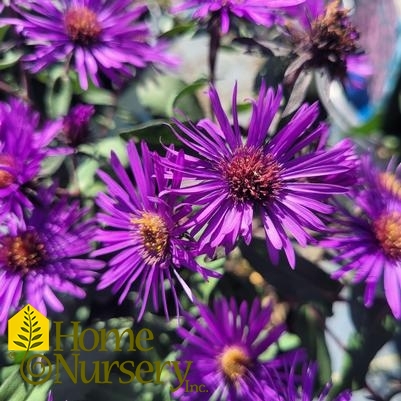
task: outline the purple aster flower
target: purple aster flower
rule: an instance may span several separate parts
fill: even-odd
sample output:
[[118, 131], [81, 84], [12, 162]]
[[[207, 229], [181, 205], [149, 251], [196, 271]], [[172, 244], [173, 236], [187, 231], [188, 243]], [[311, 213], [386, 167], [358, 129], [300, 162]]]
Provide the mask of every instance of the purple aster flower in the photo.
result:
[[215, 400], [236, 401], [262, 401], [268, 399], [275, 399], [276, 391], [268, 383], [272, 374], [278, 374], [281, 379], [286, 380], [279, 375], [280, 367], [285, 366], [287, 357], [291, 359], [292, 353], [284, 354], [268, 361], [262, 361], [260, 357], [270, 346], [276, 342], [284, 331], [284, 325], [271, 327], [271, 320], [272, 306], [262, 308], [258, 299], [254, 300], [250, 307], [244, 300], [239, 306], [233, 298], [229, 301], [224, 298], [215, 301], [212, 309], [204, 305], [199, 305], [200, 320], [185, 312], [186, 322], [190, 328], [178, 327], [178, 333], [183, 340], [183, 344], [178, 347], [180, 354], [180, 361], [192, 361], [187, 378], [188, 387], [192, 384], [203, 384], [207, 392], [207, 399], [204, 393], [194, 392], [183, 392], [182, 388], [173, 393], [181, 400], [188, 401], [211, 399]]
[[[353, 197], [356, 210], [350, 211], [342, 207], [341, 214], [333, 216], [332, 238], [322, 242], [324, 246], [332, 248], [338, 256], [334, 259], [344, 265], [332, 276], [338, 279], [348, 272], [354, 271], [353, 282], [366, 282], [364, 298], [365, 305], [369, 307], [373, 304], [377, 285], [383, 282], [385, 296], [393, 314], [397, 319], [401, 319], [401, 201], [399, 197], [399, 183], [395, 185], [394, 176], [387, 172], [380, 171], [369, 158], [364, 158], [361, 167], [361, 186], [355, 193]], [[392, 190], [396, 190], [395, 195]]]
[[294, 18], [287, 23], [287, 28], [295, 47], [295, 52], [298, 56], [289, 69], [303, 66], [307, 68], [323, 68], [327, 70], [331, 77], [345, 79], [347, 72], [364, 77], [372, 76], [372, 67], [358, 45], [359, 33], [352, 23], [348, 14], [349, 10], [342, 8], [339, 0], [332, 0], [325, 6], [325, 0], [305, 0], [304, 4], [286, 10]]
[[83, 89], [87, 89], [89, 78], [95, 85], [100, 86], [99, 78], [102, 73], [114, 83], [120, 84], [122, 75], [132, 76], [137, 68], [142, 68], [152, 62], [170, 65], [175, 64], [175, 60], [164, 54], [165, 45], [161, 43], [152, 45], [149, 43], [152, 39], [147, 25], [139, 20], [147, 10], [146, 6], [132, 6], [132, 0], [62, 0], [58, 2], [47, 0], [36, 2], [22, 0], [14, 8], [20, 14], [21, 19], [4, 20], [3, 23], [12, 23], [27, 38], [27, 44], [34, 46], [34, 53], [26, 56], [24, 60], [29, 62], [30, 70], [35, 73], [47, 67], [57, 61], [72, 61], [78, 74], [80, 84]]
[[321, 231], [326, 228], [317, 213], [331, 213], [334, 209], [325, 202], [332, 194], [348, 192], [349, 175], [354, 171], [354, 163], [351, 159], [352, 145], [347, 139], [331, 149], [326, 149], [327, 126], [321, 123], [317, 125], [318, 105], [303, 105], [287, 124], [278, 132], [270, 138], [268, 131], [272, 121], [278, 111], [282, 96], [280, 90], [276, 93], [262, 84], [258, 99], [253, 102], [252, 114], [247, 134], [243, 141], [238, 120], [236, 99], [237, 89], [235, 85], [232, 102], [233, 118], [232, 125], [223, 110], [216, 90], [211, 88], [209, 94], [218, 125], [207, 119], [202, 120], [196, 125], [185, 125], [179, 121], [174, 121], [182, 133], [176, 132], [177, 137], [199, 156], [187, 156], [183, 166], [175, 166], [170, 162], [164, 162], [177, 171], [181, 171], [188, 180], [185, 187], [173, 191], [177, 194], [187, 195], [186, 203], [201, 206], [187, 224], [192, 227], [192, 234], [199, 233], [200, 250], [211, 254], [220, 245], [231, 251], [239, 237], [243, 237], [246, 243], [250, 243], [252, 236], [252, 223], [255, 211], [259, 212], [266, 235], [267, 248], [273, 262], [277, 264], [279, 250], [284, 249], [291, 267], [295, 266], [295, 256], [290, 236], [294, 237], [300, 245], [304, 246], [312, 240], [309, 230]]
[[[93, 253], [94, 255], [115, 254], [109, 262], [109, 268], [102, 276], [98, 288], [102, 289], [111, 286], [114, 293], [122, 289], [119, 301], [121, 302], [125, 299], [134, 282], [140, 281], [137, 303], [142, 303], [138, 318], [142, 319], [150, 295], [153, 301], [154, 310], [158, 310], [160, 293], [165, 314], [168, 318], [168, 311], [165, 282], [169, 283], [178, 316], [180, 307], [176, 287], [177, 280], [190, 299], [194, 299], [191, 290], [180, 275], [180, 270], [185, 269], [202, 274], [203, 278], [218, 277], [217, 273], [203, 268], [196, 263], [195, 258], [198, 254], [196, 244], [187, 234], [180, 223], [185, 218], [190, 209], [187, 205], [176, 206], [176, 196], [171, 194], [159, 198], [159, 193], [170, 186], [175, 189], [181, 182], [180, 174], [176, 174], [170, 183], [164, 177], [166, 172], [158, 162], [158, 155], [149, 151], [145, 143], [141, 145], [142, 161], [133, 142], [129, 142], [127, 150], [134, 184], [113, 151], [111, 157], [111, 165], [117, 177], [117, 181], [101, 170], [98, 175], [107, 184], [108, 194], [102, 193], [98, 196], [97, 203], [103, 212], [98, 215], [98, 221], [106, 227], [97, 234], [96, 239], [103, 243], [103, 247]], [[180, 155], [175, 162], [180, 163], [183, 159]]]
[[41, 163], [45, 157], [63, 151], [62, 148], [56, 151], [46, 147], [61, 130], [61, 121], [49, 123], [39, 130], [39, 114], [32, 111], [26, 103], [16, 99], [12, 99], [7, 103], [0, 103], [0, 213], [1, 219], [10, 212], [22, 218], [23, 208], [31, 208], [33, 203], [28, 199], [25, 185], [35, 178], [40, 171]]
[[267, 0], [263, 1], [259, 0], [186, 0], [174, 7], [171, 12], [176, 13], [190, 9], [195, 9], [192, 18], [203, 20], [216, 14], [221, 20], [221, 33], [225, 34], [229, 31], [230, 25], [230, 20], [233, 15], [239, 18], [247, 20], [253, 23], [268, 26], [272, 25], [275, 20], [274, 10], [282, 7], [293, 6], [297, 4], [303, 3], [304, 0]]
[[[280, 375], [278, 372], [270, 376], [272, 387], [276, 389], [277, 393], [273, 399], [276, 401], [312, 401], [316, 399], [319, 401], [323, 401], [327, 400], [327, 396], [332, 386], [329, 382], [317, 397], [317, 398], [314, 397], [315, 389], [315, 382], [318, 369], [317, 363], [303, 363], [304, 355], [295, 351], [293, 359], [288, 359], [286, 369], [288, 373], [287, 384], [280, 379]], [[349, 390], [343, 392], [334, 398], [333, 401], [350, 401], [352, 394]], [[296, 370], [297, 370], [300, 363], [302, 364], [302, 372], [300, 377]]]
[[45, 188], [39, 191], [35, 206], [30, 215], [24, 219], [17, 219], [14, 215], [6, 220], [0, 238], [0, 286], [3, 290], [0, 294], [0, 303], [2, 307], [0, 313], [0, 331], [4, 332], [9, 312], [16, 309], [23, 304], [29, 303], [46, 316], [47, 306], [58, 312], [63, 310], [63, 305], [58, 298], [56, 293], [68, 294], [74, 297], [85, 298], [85, 292], [82, 286], [94, 281], [96, 271], [103, 266], [104, 262], [88, 259], [85, 255], [90, 252], [95, 229], [93, 220], [82, 221], [88, 210], [79, 208], [78, 201], [68, 205], [66, 198], [54, 202], [54, 189]]
[[91, 118], [95, 112], [95, 109], [93, 105], [78, 104], [70, 110], [67, 116], [64, 117], [63, 122], [63, 134], [66, 142], [72, 147], [76, 147], [85, 142], [89, 134], [89, 123]]

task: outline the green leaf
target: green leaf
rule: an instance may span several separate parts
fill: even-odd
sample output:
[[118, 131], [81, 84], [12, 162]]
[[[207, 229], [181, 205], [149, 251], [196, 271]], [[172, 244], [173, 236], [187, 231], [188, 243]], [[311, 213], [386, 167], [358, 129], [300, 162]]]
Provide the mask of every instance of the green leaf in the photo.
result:
[[10, 26], [8, 25], [4, 25], [6, 26], [0, 27], [0, 42], [3, 42], [5, 36]]
[[204, 80], [198, 80], [189, 85], [182, 80], [177, 78], [165, 75], [161, 75], [150, 79], [146, 80], [137, 86], [137, 95], [140, 102], [143, 106], [147, 107], [153, 116], [164, 117], [171, 117], [175, 115], [175, 109], [179, 108], [182, 113], [190, 119], [197, 120], [203, 116], [203, 112], [197, 99], [194, 92], [204, 85]]
[[252, 103], [248, 102], [244, 103], [237, 103], [237, 111], [238, 113], [245, 112], [250, 112], [252, 108]]
[[160, 36], [162, 38], [166, 38], [171, 39], [175, 37], [180, 37], [185, 34], [196, 29], [197, 25], [195, 22], [190, 21], [190, 22], [181, 23], [181, 24], [175, 26], [171, 29], [167, 31]]
[[41, 345], [42, 344], [44, 343], [42, 342], [35, 342], [37, 343], [32, 344], [30, 348], [31, 349], [35, 348]]
[[24, 53], [20, 51], [8, 51], [4, 53], [3, 52], [3, 57], [0, 58], [0, 70], [3, 70], [8, 68], [12, 66], [18, 62]]
[[96, 105], [115, 106], [116, 102], [116, 98], [113, 93], [104, 89], [91, 86], [89, 89], [82, 94], [82, 98], [85, 103]]
[[80, 192], [85, 194], [87, 196], [93, 196], [104, 189], [105, 187], [103, 183], [96, 179], [96, 173], [100, 166], [100, 161], [97, 159], [109, 159], [111, 151], [115, 152], [123, 165], [127, 165], [128, 159], [126, 152], [126, 144], [124, 140], [118, 136], [114, 137], [109, 137], [90, 145], [81, 145], [79, 148], [79, 152], [92, 156], [81, 162], [76, 171], [78, 185]]
[[19, 369], [19, 365], [13, 365], [8, 367], [4, 367], [1, 371], [1, 380], [2, 382], [0, 388], [0, 401], [25, 401], [27, 390], [24, 382], [20, 374]]
[[45, 384], [32, 386], [31, 385], [29, 393], [25, 399], [24, 401], [47, 401], [48, 397], [48, 393], [53, 383], [53, 380], [49, 380], [44, 383]]
[[196, 121], [200, 119], [204, 116], [199, 102], [196, 96], [196, 92], [204, 87], [208, 84], [208, 80], [205, 78], [201, 78], [190, 84], [184, 88], [178, 93], [173, 101], [173, 110], [179, 110], [190, 117], [190, 119]]
[[289, 351], [301, 347], [301, 342], [299, 336], [291, 333], [285, 332], [280, 337], [278, 341], [280, 350], [283, 351]]
[[26, 349], [27, 347], [25, 344], [19, 341], [13, 341], [15, 344]]
[[123, 131], [119, 133], [122, 138], [128, 141], [133, 138], [140, 140], [146, 140], [147, 143], [154, 144], [160, 144], [161, 142], [167, 144], [181, 144], [175, 136], [171, 128], [175, 124], [170, 124], [165, 120], [153, 120], [142, 124], [137, 125], [127, 131]]
[[26, 327], [21, 327], [21, 330], [27, 333], [29, 333], [28, 329], [24, 328]]
[[382, 126], [383, 122], [383, 115], [380, 111], [374, 115], [367, 121], [363, 124], [359, 126], [352, 128], [350, 134], [353, 135], [364, 136], [376, 133], [381, 131]]
[[45, 101], [49, 117], [54, 119], [67, 114], [70, 106], [73, 93], [72, 82], [62, 66], [57, 66], [52, 69], [49, 74], [45, 96]]
[[50, 176], [57, 172], [63, 163], [66, 157], [66, 155], [56, 155], [58, 156], [54, 156], [46, 157], [41, 164], [40, 176], [45, 177]]
[[226, 261], [226, 257], [222, 257], [208, 260], [205, 256], [200, 256], [196, 258], [197, 263], [204, 267], [208, 269], [215, 270], [220, 270], [220, 268], [222, 273], [223, 271], [223, 267]]
[[87, 159], [80, 164], [77, 169], [77, 179], [78, 185], [80, 192], [85, 194], [87, 196], [93, 196], [95, 195], [104, 188], [103, 184], [96, 180], [96, 172], [99, 167], [99, 162], [93, 159]]
[[[40, 330], [39, 326], [38, 328], [35, 328], [32, 332], [34, 333]], [[35, 323], [37, 323], [36, 321]]]
[[22, 335], [18, 334], [18, 337], [23, 340], [25, 341], [29, 341], [28, 338]]

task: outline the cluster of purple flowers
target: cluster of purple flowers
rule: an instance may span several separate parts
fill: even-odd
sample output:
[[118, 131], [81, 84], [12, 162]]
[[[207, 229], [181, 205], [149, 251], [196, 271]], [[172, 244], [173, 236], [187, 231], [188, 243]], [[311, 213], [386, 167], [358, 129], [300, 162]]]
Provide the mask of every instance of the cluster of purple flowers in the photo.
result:
[[41, 182], [40, 171], [42, 163], [48, 156], [71, 153], [68, 148], [57, 147], [53, 148], [48, 145], [62, 130], [62, 120], [39, 125], [39, 114], [31, 110], [30, 106], [19, 100], [11, 99], [9, 103], [0, 103], [0, 188], [1, 227], [0, 244], [0, 280], [1, 292], [0, 333], [5, 331], [8, 316], [22, 305], [29, 303], [46, 315], [47, 306], [56, 311], [63, 311], [63, 306], [55, 293], [68, 294], [82, 299], [85, 295], [82, 285], [93, 282], [96, 270], [103, 266], [103, 262], [94, 260], [88, 257], [91, 247], [90, 243], [96, 229], [93, 219], [84, 219], [87, 210], [81, 208], [78, 201], [71, 202], [65, 197], [57, 197], [55, 185], [47, 186]]
[[[0, 285], [5, 290], [1, 292], [0, 332], [4, 332], [8, 316], [25, 303], [29, 303], [46, 315], [46, 305], [57, 311], [64, 309], [56, 293], [67, 294], [82, 298], [86, 295], [83, 286], [94, 281], [97, 272], [105, 263], [87, 255], [92, 251], [96, 229], [95, 220], [86, 216], [90, 210], [81, 207], [78, 200], [70, 202], [67, 196], [59, 196], [56, 184], [45, 184], [41, 172], [42, 163], [50, 156], [73, 153], [75, 148], [86, 141], [89, 134], [89, 122], [95, 111], [94, 106], [78, 104], [63, 118], [42, 124], [39, 113], [33, 111], [28, 104], [20, 100], [10, 99], [9, 103], [0, 103], [0, 221], [2, 225], [0, 244]], [[41, 2], [21, 1], [11, 3], [9, 8], [0, 7], [9, 16], [0, 18], [0, 25], [11, 25], [32, 51], [22, 58], [23, 66], [34, 74], [57, 63], [64, 63], [66, 71], [76, 71], [81, 89], [87, 89], [90, 83], [100, 86], [104, 77], [118, 86], [124, 77], [134, 76], [135, 70], [154, 63], [172, 66], [176, 64], [176, 59], [166, 54], [164, 42], [157, 42], [143, 18], [149, 9], [144, 5], [133, 5], [131, 1], [85, 0], [54, 2], [50, 0]], [[187, 267], [205, 274], [204, 270], [189, 257], [186, 248], [191, 246], [180, 239], [180, 233], [173, 227], [173, 223], [166, 221], [166, 229], [174, 231], [167, 245], [173, 244], [173, 251], [166, 258], [166, 263], [180, 264], [185, 262]], [[142, 232], [160, 228], [157, 224], [158, 215], [152, 217], [147, 198], [151, 193], [145, 193], [142, 210], [130, 224], [141, 228]], [[156, 276], [148, 271], [143, 275], [148, 278], [145, 290], [148, 295], [149, 285], [158, 279], [162, 285], [165, 278], [173, 279], [162, 268]], [[50, 146], [60, 133], [60, 139], [70, 147]], [[145, 183], [153, 172], [145, 169], [140, 181]], [[169, 216], [167, 203], [159, 221]], [[106, 274], [100, 286], [106, 286], [109, 279]], [[163, 210], [162, 205], [155, 205], [155, 211]], [[158, 294], [157, 287], [153, 293], [154, 302]], [[188, 287], [183, 283], [185, 290], [190, 293]], [[135, 275], [126, 288], [135, 280]]]
[[[199, 320], [186, 313], [186, 321], [191, 329], [179, 328], [178, 332], [184, 341], [178, 348], [182, 360], [194, 360], [193, 367], [188, 376], [188, 383], [203, 383], [209, 394], [210, 399], [233, 401], [247, 400], [307, 401], [314, 400], [317, 365], [306, 361], [304, 352], [300, 349], [283, 353], [265, 361], [262, 354], [276, 343], [285, 330], [283, 325], [271, 325], [272, 306], [262, 307], [257, 299], [250, 306], [244, 301], [238, 306], [234, 298], [228, 301], [223, 298], [214, 302], [212, 309], [199, 304]], [[179, 399], [186, 401], [201, 401], [205, 399], [203, 393], [191, 392], [179, 392]], [[352, 394], [346, 390], [333, 399], [337, 401], [349, 401]], [[318, 397], [319, 401], [324, 401], [331, 387], [329, 382]]]
[[[183, 132], [176, 135], [188, 148], [197, 152], [199, 158], [168, 147], [165, 159], [151, 154], [143, 143], [141, 160], [133, 143], [128, 144], [128, 153], [132, 175], [137, 183], [135, 188], [116, 155], [112, 154], [111, 163], [119, 183], [101, 171], [100, 176], [107, 186], [109, 195], [99, 194], [98, 205], [105, 213], [99, 213], [98, 221], [106, 227], [96, 238], [103, 245], [94, 255], [118, 252], [109, 262], [110, 270], [101, 278], [100, 289], [113, 285], [113, 291], [123, 290], [119, 301], [125, 298], [134, 281], [140, 279], [139, 299], [143, 300], [140, 318], [150, 293], [157, 308], [158, 292], [166, 278], [171, 282], [173, 272], [191, 299], [191, 291], [177, 273], [177, 268], [185, 267], [203, 274], [205, 278], [216, 275], [194, 263], [195, 258], [203, 254], [213, 255], [219, 246], [230, 252], [241, 238], [250, 244], [255, 211], [259, 212], [266, 236], [267, 248], [273, 262], [277, 262], [279, 251], [284, 250], [291, 266], [295, 267], [295, 255], [291, 240], [293, 237], [302, 247], [313, 241], [310, 231], [321, 232], [326, 229], [320, 214], [331, 214], [334, 209], [328, 202], [330, 196], [349, 192], [349, 185], [355, 169], [352, 143], [346, 140], [331, 148], [326, 147], [327, 126], [316, 123], [318, 105], [304, 105], [280, 131], [273, 135], [267, 133], [281, 101], [281, 93], [262, 86], [258, 98], [254, 103], [248, 132], [243, 142], [236, 112], [236, 86], [233, 95], [233, 125], [227, 118], [215, 89], [211, 88], [209, 93], [218, 124], [206, 119], [188, 127], [179, 121], [175, 121], [177, 128]], [[172, 284], [176, 306], [178, 311], [177, 297]], [[167, 315], [166, 299], [162, 300]]]
[[[268, 131], [281, 101], [281, 93], [262, 86], [258, 99], [252, 102], [252, 113], [248, 131], [244, 139], [238, 122], [235, 86], [233, 97], [233, 124], [228, 120], [215, 89], [211, 88], [209, 92], [217, 122], [205, 119], [194, 125], [175, 121], [177, 136], [187, 148], [196, 152], [197, 156], [169, 147], [165, 158], [150, 152], [145, 144], [141, 145], [142, 159], [132, 141], [128, 145], [130, 176], [124, 169], [117, 157], [112, 153], [111, 164], [118, 181], [103, 172], [98, 173], [107, 186], [108, 194], [100, 194], [97, 201], [101, 211], [97, 218], [104, 227], [96, 237], [102, 246], [93, 255], [113, 254], [107, 271], [102, 275], [99, 288], [111, 286], [113, 291], [121, 291], [120, 302], [124, 299], [135, 281], [139, 281], [138, 302], [142, 302], [139, 318], [143, 315], [148, 298], [152, 296], [154, 308], [158, 309], [160, 292], [166, 316], [168, 310], [163, 282], [168, 279], [177, 311], [179, 306], [173, 279], [178, 280], [186, 293], [192, 299], [191, 290], [179, 275], [183, 267], [201, 273], [206, 279], [217, 275], [211, 271], [201, 268], [194, 260], [205, 252], [212, 256], [220, 245], [230, 252], [242, 236], [247, 244], [251, 241], [254, 213], [259, 211], [266, 236], [267, 249], [273, 261], [277, 261], [279, 251], [283, 248], [291, 265], [295, 267], [295, 256], [291, 240], [295, 239], [302, 247], [314, 240], [310, 232], [325, 232], [324, 216], [336, 210], [329, 202], [332, 195], [347, 193], [356, 179], [356, 162], [351, 142], [346, 140], [331, 148], [327, 146], [327, 126], [317, 122], [318, 105], [304, 105], [283, 128], [274, 134]], [[306, 367], [301, 380], [294, 380], [292, 353], [267, 362], [260, 361], [260, 355], [281, 336], [285, 326], [276, 326], [260, 338], [270, 322], [271, 309], [262, 309], [256, 300], [249, 309], [245, 302], [238, 308], [234, 300], [227, 302], [224, 298], [215, 304], [213, 310], [199, 304], [201, 321], [187, 313], [183, 313], [191, 331], [181, 327], [178, 331], [185, 344], [179, 347], [182, 361], [196, 355], [188, 380], [194, 383], [203, 382], [213, 399], [236, 400], [256, 399], [311, 400], [316, 366]], [[176, 394], [183, 399], [203, 399], [203, 393]], [[350, 400], [350, 393], [345, 393], [336, 400]]]

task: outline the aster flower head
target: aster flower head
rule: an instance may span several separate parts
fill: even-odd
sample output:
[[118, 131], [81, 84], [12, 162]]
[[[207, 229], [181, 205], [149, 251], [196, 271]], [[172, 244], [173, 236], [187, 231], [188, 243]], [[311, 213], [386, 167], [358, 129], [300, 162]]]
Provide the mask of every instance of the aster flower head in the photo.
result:
[[365, 157], [361, 165], [361, 185], [356, 191], [353, 197], [356, 211], [341, 208], [341, 214], [335, 216], [336, 220], [333, 222], [332, 237], [322, 242], [324, 246], [332, 248], [337, 255], [335, 260], [343, 265], [333, 276], [336, 280], [351, 270], [354, 274], [353, 282], [365, 282], [364, 304], [368, 307], [372, 305], [376, 295], [376, 288], [383, 282], [385, 296], [393, 314], [397, 319], [401, 319], [401, 201], [398, 196], [399, 183], [388, 169], [384, 172], [377, 168], [369, 157]]
[[[327, 396], [332, 386], [331, 382], [327, 384], [316, 398], [314, 397], [315, 389], [315, 382], [318, 370], [318, 366], [317, 363], [307, 363], [303, 361], [304, 357], [302, 353], [298, 352], [295, 352], [293, 358], [286, 361], [287, 365], [285, 368], [288, 373], [287, 382], [280, 381], [280, 376], [277, 372], [271, 376], [271, 386], [276, 389], [277, 393], [273, 399], [276, 401], [312, 401], [317, 399], [319, 401], [327, 401]], [[350, 391], [346, 390], [334, 398], [333, 401], [350, 401], [352, 395]], [[301, 365], [301, 373], [300, 378], [296, 369], [298, 369], [299, 365]]]
[[61, 130], [61, 121], [49, 122], [39, 130], [39, 114], [32, 111], [28, 105], [21, 100], [11, 99], [8, 103], [0, 102], [0, 210], [1, 220], [8, 213], [13, 213], [22, 218], [23, 208], [31, 208], [32, 204], [26, 195], [25, 186], [38, 175], [42, 162], [45, 157], [59, 152], [46, 147]]
[[349, 17], [349, 10], [342, 7], [339, 0], [331, 0], [325, 5], [325, 0], [306, 0], [304, 4], [286, 11], [293, 17], [286, 25], [295, 47], [295, 52], [298, 56], [293, 65], [302, 63], [305, 68], [317, 69], [322, 68], [326, 70], [332, 78], [344, 79], [347, 72], [354, 72], [359, 75], [368, 76], [372, 74], [371, 67], [364, 56], [358, 43], [359, 33]]
[[62, 0], [58, 2], [51, 0], [44, 0], [40, 2], [30, 2], [26, 0], [21, 0], [15, 8], [21, 18], [2, 22], [14, 24], [26, 39], [28, 44], [34, 46], [34, 52], [23, 59], [28, 63], [30, 70], [35, 73], [59, 61], [71, 60], [78, 75], [80, 86], [86, 90], [90, 79], [96, 86], [100, 86], [100, 78], [102, 74], [109, 78], [113, 83], [120, 84], [122, 76], [133, 76], [136, 69], [145, 67], [150, 63], [158, 63], [170, 65], [174, 65], [176, 60], [164, 54], [165, 47], [163, 43], [151, 44], [151, 36], [147, 25], [139, 20], [147, 10], [146, 6], [132, 6], [132, 0]]
[[341, 183], [350, 181], [348, 176], [354, 171], [354, 163], [350, 157], [353, 145], [346, 140], [327, 150], [325, 144], [327, 125], [315, 123], [318, 116], [318, 104], [303, 105], [286, 125], [271, 137], [268, 132], [272, 121], [278, 111], [282, 97], [281, 90], [268, 89], [262, 84], [258, 98], [252, 102], [252, 115], [246, 135], [243, 139], [238, 121], [235, 85], [232, 102], [233, 120], [231, 124], [223, 109], [216, 90], [211, 88], [209, 94], [217, 124], [207, 119], [202, 120], [196, 125], [185, 125], [177, 120], [176, 136], [199, 156], [187, 156], [183, 166], [176, 166], [167, 162], [170, 167], [181, 172], [188, 181], [185, 187], [175, 190], [176, 194], [185, 195], [187, 203], [200, 206], [188, 224], [199, 237], [200, 249], [212, 255], [218, 245], [231, 250], [241, 236], [248, 245], [252, 237], [252, 222], [255, 214], [259, 214], [265, 231], [267, 248], [273, 262], [277, 264], [279, 250], [284, 249], [291, 267], [295, 265], [295, 256], [290, 236], [294, 237], [301, 246], [313, 240], [308, 230], [321, 231], [326, 228], [317, 213], [331, 213], [333, 209], [325, 202], [331, 195], [346, 192], [350, 189]]
[[91, 242], [93, 238], [95, 227], [93, 220], [81, 221], [88, 211], [79, 207], [78, 202], [68, 204], [65, 198], [54, 202], [54, 189], [40, 189], [33, 211], [24, 220], [11, 215], [5, 222], [0, 239], [0, 285], [3, 290], [0, 295], [0, 302], [2, 306], [0, 313], [0, 331], [4, 332], [9, 312], [16, 309], [23, 304], [29, 303], [42, 313], [47, 315], [47, 306], [58, 312], [63, 311], [63, 305], [55, 293], [61, 293], [80, 298], [85, 298], [85, 291], [82, 286], [94, 281], [97, 270], [103, 266], [103, 262], [90, 259], [86, 256], [91, 250]]
[[72, 108], [68, 114], [64, 117], [63, 122], [63, 127], [62, 131], [66, 142], [73, 147], [76, 147], [85, 142], [89, 134], [89, 122], [95, 111], [94, 107], [93, 105], [79, 104]]
[[[290, 354], [284, 354], [268, 361], [262, 361], [260, 355], [278, 340], [285, 329], [283, 324], [268, 328], [271, 324], [272, 306], [261, 307], [259, 300], [255, 299], [250, 306], [245, 300], [238, 306], [234, 299], [227, 300], [223, 298], [215, 300], [212, 308], [199, 304], [199, 320], [189, 314], [185, 313], [186, 324], [192, 329], [188, 330], [183, 326], [177, 329], [183, 343], [178, 347], [181, 361], [193, 361], [187, 377], [189, 384], [202, 383], [208, 391], [207, 399], [231, 401], [248, 401], [274, 399], [275, 391], [267, 382], [272, 373], [280, 372], [280, 367], [285, 365]], [[190, 392], [185, 392], [181, 394], [176, 393], [184, 401], [206, 400], [204, 393]]]
[[160, 293], [165, 314], [169, 316], [167, 303], [165, 282], [169, 283], [177, 314], [180, 308], [176, 286], [177, 281], [190, 299], [194, 299], [191, 290], [180, 275], [183, 268], [200, 274], [205, 278], [219, 276], [214, 272], [203, 268], [196, 263], [195, 258], [198, 254], [196, 243], [187, 235], [180, 222], [188, 213], [188, 207], [184, 204], [176, 208], [176, 196], [171, 194], [161, 197], [160, 192], [170, 187], [174, 188], [180, 185], [180, 174], [176, 174], [170, 183], [165, 177], [164, 168], [157, 162], [158, 156], [154, 153], [150, 152], [145, 143], [141, 145], [142, 157], [141, 159], [133, 142], [129, 142], [127, 149], [130, 165], [130, 172], [134, 178], [133, 182], [115, 154], [111, 153], [111, 165], [118, 179], [114, 179], [104, 172], [100, 171], [99, 176], [107, 184], [108, 193], [101, 193], [96, 201], [102, 211], [98, 216], [98, 222], [106, 227], [97, 234], [96, 239], [102, 243], [102, 247], [93, 254], [98, 255], [117, 253], [110, 260], [108, 269], [102, 276], [98, 288], [102, 289], [111, 286], [114, 293], [121, 290], [120, 303], [125, 299], [134, 282], [140, 282], [138, 293], [137, 303], [142, 303], [138, 318], [141, 320], [150, 296], [152, 298], [154, 309], [158, 311]]
[[234, 16], [251, 22], [256, 24], [268, 26], [272, 25], [275, 20], [274, 10], [283, 7], [291, 6], [302, 3], [305, 0], [269, 0], [265, 1], [257, 0], [185, 0], [180, 4], [172, 8], [172, 13], [178, 13], [190, 9], [194, 9], [192, 17], [198, 20], [204, 20], [216, 16], [220, 19], [220, 25], [221, 33], [225, 34], [229, 31], [230, 25], [230, 19]]

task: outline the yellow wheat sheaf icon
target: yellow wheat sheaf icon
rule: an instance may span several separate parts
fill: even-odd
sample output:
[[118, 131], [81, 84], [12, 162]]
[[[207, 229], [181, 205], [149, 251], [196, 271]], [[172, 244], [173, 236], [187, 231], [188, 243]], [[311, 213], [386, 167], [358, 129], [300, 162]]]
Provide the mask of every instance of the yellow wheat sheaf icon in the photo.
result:
[[45, 351], [49, 350], [49, 320], [37, 310], [29, 304], [8, 320], [8, 347], [9, 351]]

